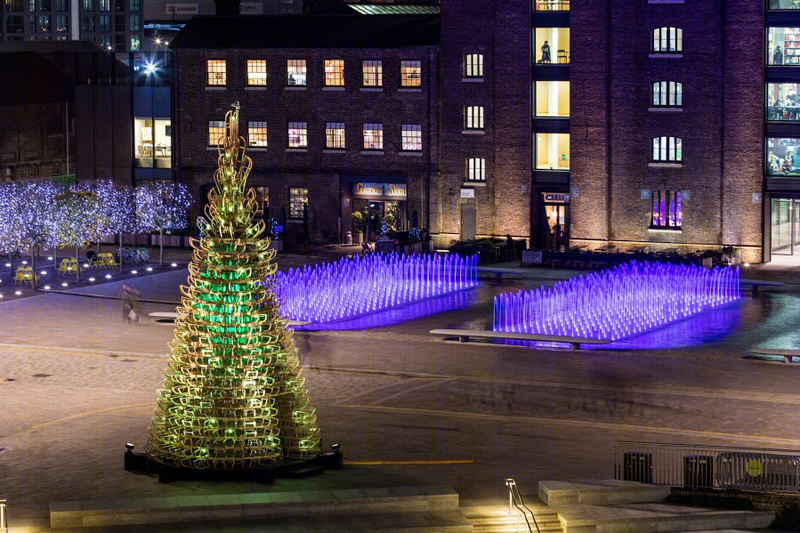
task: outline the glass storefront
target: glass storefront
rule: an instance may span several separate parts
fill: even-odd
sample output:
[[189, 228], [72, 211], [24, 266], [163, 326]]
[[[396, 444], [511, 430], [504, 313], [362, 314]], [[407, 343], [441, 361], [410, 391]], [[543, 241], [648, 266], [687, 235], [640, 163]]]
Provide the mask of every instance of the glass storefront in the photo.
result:
[[800, 121], [800, 96], [798, 96], [798, 89], [800, 89], [800, 84], [796, 83], [769, 83], [767, 86], [767, 108], [766, 117], [768, 121]]
[[800, 3], [796, 0], [768, 0], [768, 10], [795, 10], [800, 9]]
[[137, 167], [152, 168], [171, 168], [172, 145], [171, 140], [171, 119], [134, 118], [134, 125], [135, 161]]
[[776, 27], [770, 27], [768, 30], [768, 44], [766, 52], [767, 56], [766, 60], [768, 65], [779, 65], [800, 66], [800, 28]]
[[566, 248], [569, 243], [569, 194], [563, 193], [552, 193], [544, 192], [542, 195], [543, 216], [542, 227], [545, 239], [544, 245], [546, 249], [555, 250], [561, 250]]
[[777, 198], [771, 200], [771, 250], [773, 255], [800, 255], [800, 199], [793, 199]]
[[790, 138], [768, 138], [766, 150], [766, 173], [770, 176], [800, 176], [800, 139]]

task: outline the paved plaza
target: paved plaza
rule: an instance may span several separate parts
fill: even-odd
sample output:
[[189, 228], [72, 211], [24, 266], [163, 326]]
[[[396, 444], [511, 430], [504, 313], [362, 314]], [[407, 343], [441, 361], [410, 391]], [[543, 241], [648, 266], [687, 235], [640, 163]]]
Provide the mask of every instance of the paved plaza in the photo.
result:
[[[447, 343], [426, 333], [433, 328], [484, 328], [489, 323], [492, 297], [499, 292], [556, 279], [562, 275], [553, 271], [531, 271], [531, 279], [488, 281], [473, 293], [468, 307], [393, 325], [354, 331], [296, 332], [295, 337], [313, 403], [317, 408], [325, 447], [340, 442], [349, 465], [343, 470], [300, 481], [279, 480], [275, 484], [158, 482], [155, 478], [128, 473], [121, 468], [125, 442], [143, 447], [174, 328], [157, 322], [123, 323], [119, 301], [85, 295], [116, 296], [120, 282], [78, 290], [79, 294], [46, 294], [0, 303], [0, 400], [5, 407], [0, 413], [0, 498], [8, 499], [11, 524], [47, 520], [49, 501], [229, 492], [269, 491], [409, 484], [451, 484], [463, 498], [495, 498], [504, 495], [504, 477], [514, 477], [524, 493], [534, 493], [537, 480], [613, 476], [614, 441], [623, 440], [800, 449], [800, 397], [797, 393], [800, 366], [746, 358], [751, 347], [798, 347], [800, 343], [800, 293], [795, 287], [744, 299], [735, 330], [712, 344], [660, 350], [581, 351], [539, 350], [515, 346]], [[175, 301], [185, 269], [125, 281], [142, 290], [144, 299]], [[145, 313], [175, 309], [172, 304], [144, 303]]]

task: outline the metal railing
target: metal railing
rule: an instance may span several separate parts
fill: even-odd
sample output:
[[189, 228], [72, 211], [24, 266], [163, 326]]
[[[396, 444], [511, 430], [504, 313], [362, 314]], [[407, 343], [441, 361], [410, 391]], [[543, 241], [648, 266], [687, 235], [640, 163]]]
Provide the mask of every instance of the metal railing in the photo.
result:
[[[525, 505], [514, 479], [508, 477], [505, 481], [509, 491], [509, 514], [513, 515], [515, 509], [524, 518], [527, 528], [528, 533], [533, 533], [531, 526], [531, 521], [536, 529], [537, 533], [540, 533], [539, 529], [532, 511]], [[530, 521], [528, 518], [530, 515]]]
[[800, 492], [800, 451], [774, 449], [671, 444], [618, 441], [615, 445], [615, 479], [634, 481], [652, 484], [677, 486], [689, 488], [713, 488], [768, 492]]
[[8, 533], [7, 514], [6, 510], [7, 504], [6, 500], [0, 500], [0, 533]]

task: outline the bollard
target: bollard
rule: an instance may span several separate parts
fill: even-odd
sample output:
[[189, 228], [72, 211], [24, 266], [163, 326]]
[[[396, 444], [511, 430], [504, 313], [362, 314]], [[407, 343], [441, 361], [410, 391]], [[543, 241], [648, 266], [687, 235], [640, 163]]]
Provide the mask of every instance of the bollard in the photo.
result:
[[6, 507], [6, 500], [0, 500], [0, 533], [8, 533], [8, 529]]

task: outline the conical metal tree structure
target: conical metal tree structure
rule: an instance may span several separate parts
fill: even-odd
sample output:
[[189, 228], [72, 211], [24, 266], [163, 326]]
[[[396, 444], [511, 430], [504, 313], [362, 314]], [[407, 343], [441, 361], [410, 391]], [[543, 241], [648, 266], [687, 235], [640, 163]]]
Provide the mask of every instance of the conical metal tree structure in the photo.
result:
[[288, 462], [316, 457], [320, 450], [320, 434], [314, 409], [310, 403], [291, 336], [278, 313], [278, 304], [270, 283], [276, 269], [273, 250], [268, 249], [269, 240], [261, 237], [265, 229], [263, 220], [253, 221], [256, 206], [254, 190], [246, 190], [246, 181], [253, 162], [245, 154], [245, 140], [239, 136], [239, 107], [236, 103], [225, 116], [225, 136], [220, 140], [218, 166], [206, 211], [205, 237], [191, 241], [195, 251], [189, 269], [188, 285], [181, 288], [183, 294], [168, 366], [151, 425], [146, 451], [150, 460], [176, 469], [233, 470], [265, 469]]

